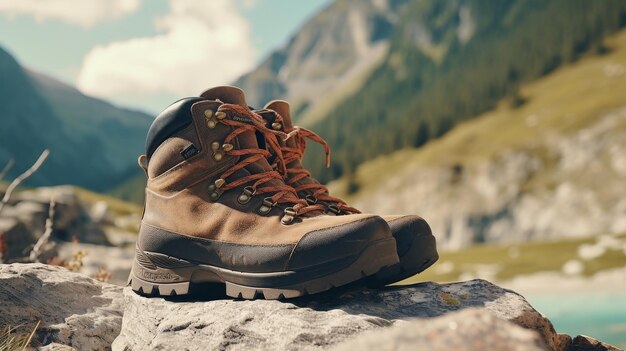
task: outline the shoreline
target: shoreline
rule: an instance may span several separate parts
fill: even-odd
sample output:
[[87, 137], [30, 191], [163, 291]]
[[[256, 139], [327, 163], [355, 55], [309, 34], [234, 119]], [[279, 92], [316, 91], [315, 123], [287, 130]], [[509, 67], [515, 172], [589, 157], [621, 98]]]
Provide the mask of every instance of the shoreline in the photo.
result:
[[505, 281], [496, 281], [495, 283], [504, 288], [512, 290], [524, 296], [529, 295], [572, 294], [589, 293], [616, 293], [626, 295], [626, 265], [625, 267], [605, 270], [599, 272], [592, 276], [588, 277], [577, 275], [566, 275], [561, 272], [544, 272], [521, 276]]

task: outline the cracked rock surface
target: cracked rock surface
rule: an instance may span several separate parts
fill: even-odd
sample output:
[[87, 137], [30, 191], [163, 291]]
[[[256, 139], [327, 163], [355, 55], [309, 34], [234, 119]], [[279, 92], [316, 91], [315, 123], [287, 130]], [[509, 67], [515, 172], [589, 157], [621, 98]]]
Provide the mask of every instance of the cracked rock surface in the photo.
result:
[[47, 350], [107, 350], [120, 331], [123, 307], [122, 288], [113, 285], [101, 283], [83, 275], [70, 272], [64, 268], [40, 264], [0, 264], [0, 329], [5, 326], [22, 326], [24, 332], [29, 332], [40, 322], [34, 337], [33, 345], [37, 347], [47, 346]]
[[[514, 337], [501, 341], [510, 343], [524, 341], [517, 350], [565, 350], [571, 340], [569, 336], [557, 334], [549, 321], [532, 307], [522, 296], [482, 280], [473, 281], [443, 285], [429, 283], [373, 290], [369, 290], [354, 286], [319, 295], [287, 301], [235, 301], [226, 299], [210, 301], [184, 301], [141, 297], [129, 290], [124, 291], [126, 310], [120, 335], [113, 344], [113, 350], [248, 350], [253, 349], [276, 350], [307, 350], [327, 348], [353, 338], [359, 334], [382, 327], [397, 325], [409, 331], [406, 320], [420, 318], [422, 324], [438, 323], [442, 325], [457, 320], [460, 327], [476, 323], [485, 325], [472, 331], [472, 341], [480, 338], [478, 331], [500, 330], [500, 334], [492, 334], [494, 340], [510, 331]], [[455, 348], [454, 343], [448, 345], [420, 333], [410, 336], [430, 350], [446, 350]], [[457, 344], [467, 342], [467, 350], [483, 350], [481, 346], [464, 339], [467, 335], [460, 331], [446, 334]]]
[[28, 333], [40, 322], [31, 345], [38, 350], [318, 350], [413, 350], [417, 344], [423, 350], [482, 350], [486, 349], [575, 351], [596, 350], [618, 350], [590, 337], [578, 336], [572, 341], [571, 337], [556, 333], [550, 321], [537, 311], [520, 295], [483, 280], [477, 280], [448, 284], [425, 283], [372, 290], [353, 285], [325, 293], [287, 301], [239, 301], [225, 298], [222, 291], [201, 287], [203, 299], [196, 295], [166, 299], [141, 297], [129, 289], [98, 282], [86, 276], [58, 267], [39, 264], [0, 264], [0, 330], [7, 326], [22, 325], [22, 331]]

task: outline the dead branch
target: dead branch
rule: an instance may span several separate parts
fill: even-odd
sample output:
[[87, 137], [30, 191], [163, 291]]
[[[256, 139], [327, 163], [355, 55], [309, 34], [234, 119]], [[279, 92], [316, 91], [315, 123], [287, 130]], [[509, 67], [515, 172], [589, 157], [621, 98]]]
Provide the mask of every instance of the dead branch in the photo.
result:
[[0, 172], [0, 181], [3, 179], [12, 167], [14, 164], [14, 160], [12, 159], [10, 159], [3, 169]]
[[49, 240], [53, 231], [53, 225], [55, 213], [55, 208], [56, 204], [54, 195], [52, 195], [50, 202], [48, 214], [45, 225], [45, 231], [41, 237], [38, 240], [31, 251], [29, 256], [30, 262], [39, 263], [39, 258], [43, 247]]
[[4, 207], [9, 201], [13, 191], [24, 181], [34, 174], [46, 160], [50, 152], [48, 149], [45, 149], [34, 164], [26, 171], [12, 181], [5, 192], [4, 196], [0, 202], [0, 214]]

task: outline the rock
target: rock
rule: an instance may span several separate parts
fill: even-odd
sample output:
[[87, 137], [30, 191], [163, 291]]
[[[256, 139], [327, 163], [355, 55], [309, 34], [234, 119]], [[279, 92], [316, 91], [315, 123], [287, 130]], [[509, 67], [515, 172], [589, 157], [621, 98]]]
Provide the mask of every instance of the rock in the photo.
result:
[[479, 350], [488, 349], [573, 351], [618, 349], [588, 337], [579, 336], [572, 342], [570, 336], [557, 334], [548, 320], [530, 306], [523, 296], [481, 280], [449, 284], [426, 283], [371, 290], [354, 285], [326, 293], [288, 301], [237, 301], [224, 298], [223, 291], [210, 289], [212, 300], [201, 300], [198, 295], [165, 299], [141, 297], [130, 290], [96, 281], [83, 275], [58, 267], [39, 264], [0, 264], [0, 330], [7, 326], [21, 326], [20, 332], [30, 333], [39, 321], [32, 346], [40, 350], [56, 351], [77, 350], [273, 350], [354, 349], [369, 350], [414, 349], [416, 344], [427, 350]]
[[583, 335], [579, 335], [573, 339], [570, 347], [567, 351], [624, 351], [609, 344], [604, 343], [593, 338], [588, 336]]
[[36, 239], [32, 233], [17, 219], [14, 218], [0, 217], [0, 245], [2, 248], [0, 255], [2, 259], [0, 262], [10, 262], [23, 256], [27, 256], [31, 246], [35, 243]]
[[106, 282], [113, 284], [122, 286], [126, 285], [134, 257], [135, 252], [134, 248], [124, 248], [89, 244], [75, 243], [61, 243], [57, 245], [58, 251], [58, 257], [64, 260], [70, 260], [80, 251], [86, 255], [82, 258], [83, 266], [80, 272], [91, 277], [96, 277], [101, 270], [111, 273], [110, 279]]
[[21, 201], [14, 206], [17, 217], [27, 228], [31, 232], [38, 238], [42, 235], [45, 230], [45, 222], [48, 216], [48, 212], [49, 204], [31, 201]]
[[[495, 317], [537, 332], [538, 337], [548, 350], [566, 350], [571, 339], [565, 335], [558, 335], [549, 321], [532, 307], [522, 296], [482, 280], [475, 280], [466, 282], [441, 285], [433, 283], [427, 283], [374, 290], [353, 287], [285, 302], [275, 301], [236, 301], [227, 299], [195, 302], [177, 299], [147, 298], [139, 296], [127, 288], [124, 293], [126, 306], [121, 333], [112, 346], [114, 350], [182, 349], [187, 350], [222, 349], [242, 350], [251, 349], [271, 349], [304, 350], [317, 349], [337, 344], [368, 330], [392, 325], [411, 318], [432, 319], [451, 312], [472, 308], [477, 308]], [[503, 332], [509, 325], [501, 327]], [[525, 337], [523, 333], [515, 336]]]
[[52, 343], [39, 348], [39, 351], [78, 351], [74, 348], [69, 346], [56, 343]]
[[54, 220], [54, 232], [53, 237], [64, 241], [70, 241], [76, 238], [79, 242], [106, 245], [110, 244], [102, 228], [97, 224], [93, 222], [88, 210], [77, 195], [75, 189], [70, 186], [59, 186], [55, 187], [42, 187], [20, 193], [12, 200], [17, 210], [21, 203], [30, 203], [28, 209], [34, 209], [37, 204], [43, 207], [45, 215], [42, 222], [41, 216], [36, 212], [29, 216], [24, 214], [19, 218], [30, 228], [42, 228], [37, 231], [39, 236], [43, 232], [43, 225], [47, 216], [50, 200], [54, 196], [56, 204]]
[[103, 201], [98, 201], [92, 205], [89, 213], [92, 219], [95, 223], [102, 224], [106, 224], [110, 223], [110, 218], [109, 207], [107, 203]]
[[[403, 151], [390, 156], [382, 163], [371, 161], [360, 166], [355, 175], [363, 190], [351, 195], [351, 204], [367, 213], [390, 214], [419, 214], [427, 219], [437, 238], [438, 247], [452, 250], [466, 247], [478, 242], [508, 243], [591, 236], [600, 233], [620, 234], [626, 231], [626, 198], [622, 195], [626, 176], [626, 146], [623, 129], [619, 127], [626, 121], [626, 106], [598, 114], [588, 126], [571, 133], [538, 134], [528, 146], [511, 149], [505, 148], [492, 155], [480, 151], [471, 153], [463, 163], [451, 164], [442, 153], [440, 162], [406, 162], [406, 158], [424, 160], [433, 155], [428, 153], [447, 150], [438, 146], [420, 151]], [[384, 173], [384, 179], [373, 176], [374, 170], [383, 165], [387, 167], [395, 165], [393, 175]], [[344, 182], [334, 182], [330, 192], [345, 192]]]
[[537, 333], [520, 327], [512, 323], [500, 320], [491, 313], [483, 309], [470, 308], [431, 319], [420, 319], [402, 323], [387, 329], [364, 333], [363, 335], [332, 348], [333, 351], [371, 350], [382, 351], [406, 351], [415, 350], [418, 344], [420, 349], [434, 351], [438, 350], [445, 351], [451, 350], [462, 351], [504, 350], [517, 351], [536, 351], [545, 350], [545, 345], [540, 339]]
[[0, 327], [7, 325], [21, 325], [25, 328], [33, 328], [39, 320], [41, 323], [34, 337], [33, 345], [48, 350], [109, 350], [111, 344], [120, 331], [123, 305], [122, 288], [113, 285], [101, 283], [83, 275], [70, 272], [63, 268], [40, 264], [12, 264], [0, 266]]

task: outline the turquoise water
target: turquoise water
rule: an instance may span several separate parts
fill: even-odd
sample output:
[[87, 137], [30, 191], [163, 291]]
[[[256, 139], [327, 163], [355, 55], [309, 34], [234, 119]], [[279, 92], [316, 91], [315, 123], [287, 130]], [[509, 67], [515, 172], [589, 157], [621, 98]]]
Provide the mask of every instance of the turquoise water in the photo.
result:
[[587, 335], [622, 348], [626, 348], [626, 292], [589, 292], [557, 294], [526, 295], [527, 300], [538, 310], [548, 317], [553, 323], [557, 331], [575, 336], [581, 334]]

